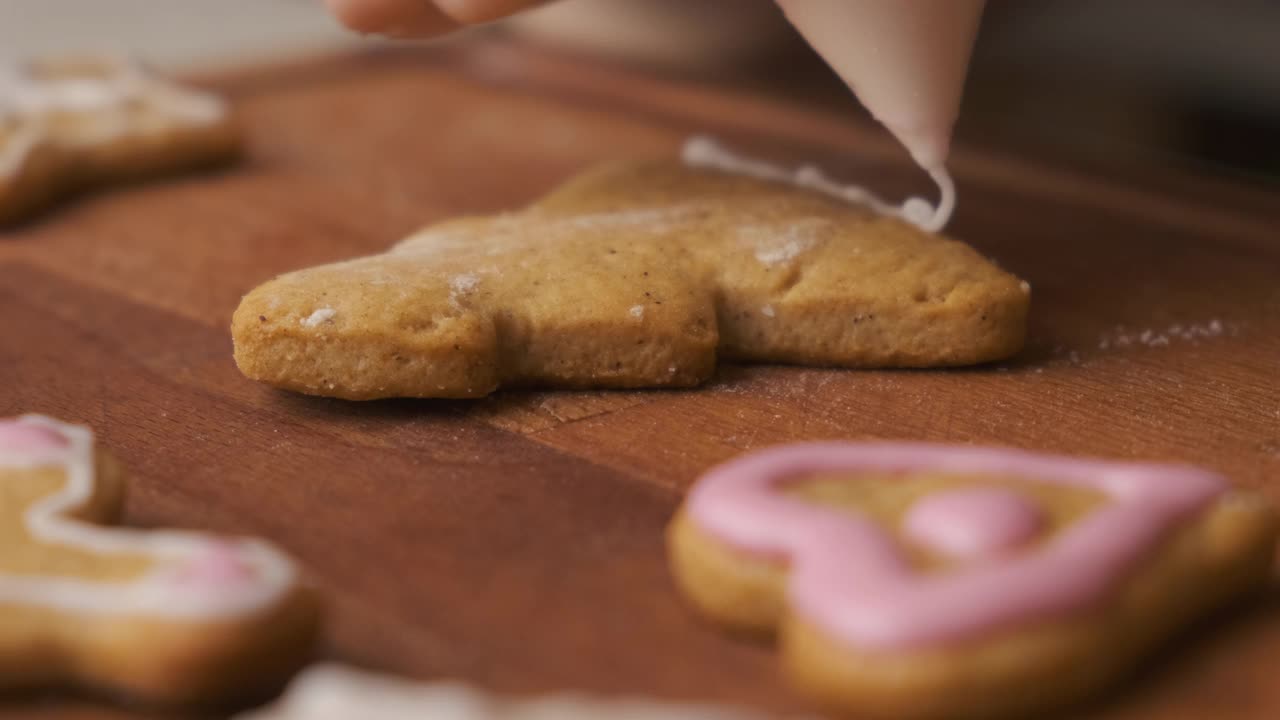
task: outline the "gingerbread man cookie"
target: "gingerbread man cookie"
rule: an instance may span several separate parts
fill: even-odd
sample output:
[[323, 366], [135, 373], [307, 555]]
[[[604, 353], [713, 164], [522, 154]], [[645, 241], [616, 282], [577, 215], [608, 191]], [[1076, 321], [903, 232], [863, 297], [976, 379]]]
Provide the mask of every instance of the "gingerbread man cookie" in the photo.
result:
[[1277, 520], [1270, 508], [1254, 496], [1230, 489], [1221, 477], [1195, 468], [1082, 460], [1035, 455], [1019, 451], [905, 444], [830, 444], [790, 445], [757, 453], [714, 468], [695, 485], [669, 529], [670, 560], [679, 586], [696, 608], [728, 628], [778, 633], [786, 672], [797, 687], [828, 708], [869, 717], [938, 718], [1029, 716], [1092, 696], [1122, 676], [1159, 643], [1188, 622], [1268, 581], [1275, 555]]
[[233, 157], [239, 149], [239, 135], [229, 109], [220, 98], [165, 82], [135, 62], [104, 58], [66, 60], [0, 65], [0, 225], [21, 221], [66, 194], [97, 184], [144, 178], [213, 164]]
[[129, 694], [143, 700], [165, 703], [218, 702], [260, 692], [280, 683], [306, 658], [316, 622], [313, 598], [299, 586], [295, 565], [279, 551], [257, 540], [223, 538], [187, 532], [103, 528], [120, 511], [126, 484], [121, 470], [107, 454], [95, 450], [90, 431], [34, 415], [15, 420], [0, 420], [0, 544], [0, 688], [71, 684]]
[[688, 387], [710, 377], [718, 355], [736, 360], [850, 367], [926, 367], [963, 365], [1006, 358], [1023, 346], [1030, 288], [965, 245], [928, 232], [905, 219], [877, 212], [802, 172], [799, 185], [778, 178], [661, 162], [606, 167], [585, 173], [522, 212], [455, 220], [421, 231], [384, 254], [286, 274], [249, 293], [232, 320], [236, 361], [245, 376], [301, 393], [359, 400], [401, 396], [466, 398], [483, 396], [504, 385], [592, 388]]
[[236, 720], [409, 720], [632, 720], [764, 720], [760, 715], [708, 705], [677, 704], [635, 699], [601, 699], [575, 694], [564, 694], [524, 700], [503, 698], [470, 686], [454, 682], [420, 684], [405, 680], [382, 676], [337, 665], [319, 665], [304, 671], [291, 685], [285, 696], [272, 707], [242, 716]]

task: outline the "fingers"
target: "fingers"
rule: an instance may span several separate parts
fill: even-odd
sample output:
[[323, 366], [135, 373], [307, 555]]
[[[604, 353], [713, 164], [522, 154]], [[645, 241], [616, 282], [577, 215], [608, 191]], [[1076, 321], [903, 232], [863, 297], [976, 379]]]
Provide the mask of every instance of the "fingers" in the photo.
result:
[[359, 32], [400, 37], [426, 37], [443, 34], [463, 26], [493, 21], [542, 4], [548, 0], [324, 0], [331, 12], [346, 26]]
[[325, 0], [327, 6], [339, 21], [350, 29], [363, 33], [385, 35], [393, 37], [426, 37], [443, 34], [458, 28], [458, 24], [429, 0]]
[[466, 25], [476, 24], [496, 20], [545, 3], [548, 0], [435, 0], [435, 4], [446, 14], [458, 23]]

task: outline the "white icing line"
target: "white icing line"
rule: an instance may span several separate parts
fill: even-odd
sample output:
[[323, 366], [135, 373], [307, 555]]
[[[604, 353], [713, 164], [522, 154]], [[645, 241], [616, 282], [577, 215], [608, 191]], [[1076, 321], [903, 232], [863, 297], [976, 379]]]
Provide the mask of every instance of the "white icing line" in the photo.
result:
[[129, 135], [135, 131], [121, 114], [132, 101], [143, 100], [153, 104], [168, 123], [184, 122], [199, 125], [212, 125], [224, 119], [227, 113], [226, 102], [211, 94], [184, 88], [160, 78], [139, 63], [121, 58], [100, 58], [92, 61], [105, 77], [70, 77], [50, 80], [37, 77], [29, 64], [14, 62], [0, 63], [0, 119], [18, 123], [17, 141], [11, 139], [0, 151], [0, 178], [12, 177], [20, 171], [31, 152], [43, 142], [57, 140], [45, 125], [44, 116], [56, 112], [97, 113], [103, 116], [93, 119], [100, 131], [92, 136], [91, 144], [107, 143]]
[[888, 203], [861, 186], [840, 184], [829, 178], [817, 166], [807, 165], [793, 170], [733, 153], [711, 138], [697, 135], [687, 141], [682, 152], [683, 163], [692, 167], [711, 169], [777, 182], [781, 182], [816, 191], [852, 204], [868, 207], [878, 213], [899, 218], [916, 225], [927, 232], [939, 232], [947, 225], [956, 206], [956, 192], [954, 182], [945, 168], [926, 168], [928, 173], [940, 190], [940, 200], [936, 207], [923, 198], [911, 197], [899, 206]]
[[465, 684], [450, 682], [423, 684], [357, 670], [334, 664], [321, 664], [306, 670], [293, 681], [283, 698], [271, 707], [239, 716], [236, 720], [399, 720], [670, 720], [763, 720], [763, 716], [741, 710], [702, 704], [681, 704], [639, 699], [601, 699], [575, 693], [566, 693], [525, 700], [503, 698]]
[[[130, 555], [151, 558], [156, 566], [134, 581], [103, 581], [76, 577], [0, 574], [0, 605], [28, 605], [86, 614], [145, 615], [187, 620], [254, 613], [282, 599], [296, 582], [297, 569], [282, 553], [262, 541], [243, 539], [228, 540], [190, 532], [141, 530], [98, 526], [75, 519], [72, 514], [92, 499], [96, 480], [92, 433], [86, 428], [65, 424], [43, 416], [27, 415], [18, 421], [54, 430], [67, 439], [69, 446], [52, 454], [46, 451], [32, 454], [19, 451], [0, 452], [0, 469], [25, 470], [60, 464], [66, 476], [63, 488], [31, 505], [24, 514], [24, 522], [31, 537], [47, 545], [60, 546], [103, 556]], [[206, 585], [185, 584], [178, 579], [187, 563], [221, 545], [230, 548], [255, 571], [252, 581], [238, 581], [213, 591]]]

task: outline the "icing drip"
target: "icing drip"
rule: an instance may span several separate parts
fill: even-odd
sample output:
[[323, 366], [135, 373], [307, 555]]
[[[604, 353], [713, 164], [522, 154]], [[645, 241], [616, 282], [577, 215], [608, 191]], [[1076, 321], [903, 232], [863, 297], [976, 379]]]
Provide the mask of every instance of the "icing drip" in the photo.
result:
[[907, 221], [929, 232], [939, 232], [948, 224], [956, 205], [956, 192], [954, 182], [945, 167], [924, 168], [940, 189], [940, 200], [936, 207], [923, 198], [911, 197], [899, 206], [886, 202], [862, 186], [841, 184], [829, 178], [817, 166], [807, 165], [793, 170], [733, 153], [710, 137], [698, 136], [687, 140], [682, 153], [683, 162], [690, 166], [744, 175], [764, 180], [783, 182], [822, 193], [849, 203], [867, 207], [878, 213]]
[[[1226, 491], [1226, 482], [1216, 474], [1181, 466], [1116, 463], [1045, 456], [1016, 451], [927, 445], [818, 443], [787, 446], [752, 454], [712, 469], [691, 491], [687, 507], [691, 519], [706, 533], [743, 552], [788, 563], [787, 596], [795, 613], [852, 647], [890, 651], [945, 645], [1034, 620], [1061, 616], [1089, 608], [1103, 600], [1168, 533]], [[1099, 507], [1034, 548], [1018, 553], [1007, 553], [943, 572], [925, 573], [912, 568], [896, 537], [871, 519], [845, 508], [840, 511], [793, 499], [779, 491], [785, 485], [818, 473], [861, 470], [878, 473], [945, 472], [1019, 478], [1097, 491], [1108, 497]], [[991, 507], [991, 497], [959, 501], [953, 496], [932, 520], [953, 525], [946, 532], [962, 535], [954, 525], [975, 526], [988, 520], [980, 514]]]
[[75, 576], [7, 575], [0, 571], [0, 605], [29, 605], [90, 614], [143, 614], [163, 617], [196, 618], [248, 614], [280, 600], [295, 583], [296, 569], [290, 561], [272, 546], [256, 540], [228, 540], [191, 532], [138, 530], [94, 525], [75, 519], [75, 512], [93, 498], [97, 474], [91, 431], [38, 416], [0, 422], [0, 470], [19, 471], [0, 481], [21, 483], [24, 470], [57, 465], [64, 470], [64, 486], [28, 507], [23, 516], [30, 537], [41, 544], [78, 550], [106, 557], [114, 555], [142, 556], [153, 560], [152, 569], [133, 581], [101, 581]]

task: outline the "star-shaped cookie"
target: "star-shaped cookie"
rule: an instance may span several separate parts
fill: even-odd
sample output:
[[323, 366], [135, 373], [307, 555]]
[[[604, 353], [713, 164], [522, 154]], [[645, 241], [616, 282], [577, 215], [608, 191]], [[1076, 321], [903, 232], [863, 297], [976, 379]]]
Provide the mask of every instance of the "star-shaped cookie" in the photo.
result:
[[239, 135], [227, 106], [217, 97], [168, 83], [133, 61], [114, 58], [67, 59], [0, 65], [0, 225], [23, 220], [66, 194], [100, 184], [150, 177], [215, 163], [233, 157], [239, 149]]
[[1024, 339], [1030, 287], [963, 244], [822, 194], [786, 184], [666, 162], [606, 166], [581, 174], [522, 212], [453, 220], [425, 229], [380, 255], [289, 273], [246, 295], [233, 319], [236, 360], [244, 375], [278, 387], [309, 394], [351, 399], [398, 397], [480, 397], [506, 385], [587, 388], [688, 387], [708, 379], [719, 356], [732, 360], [864, 368], [957, 366], [999, 360], [1019, 351]]

